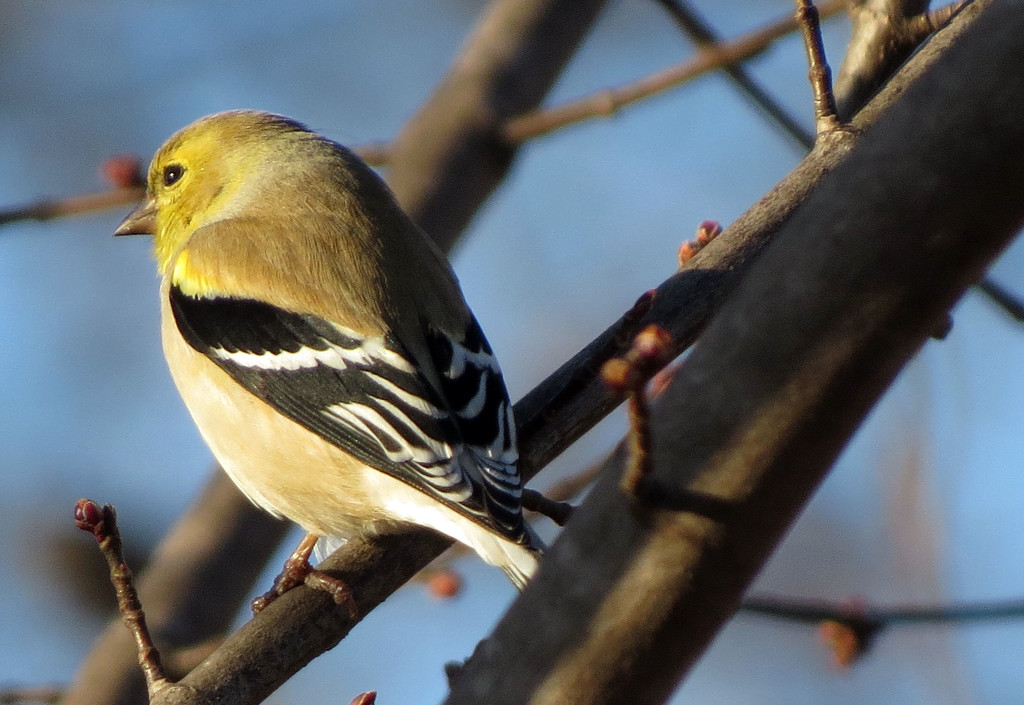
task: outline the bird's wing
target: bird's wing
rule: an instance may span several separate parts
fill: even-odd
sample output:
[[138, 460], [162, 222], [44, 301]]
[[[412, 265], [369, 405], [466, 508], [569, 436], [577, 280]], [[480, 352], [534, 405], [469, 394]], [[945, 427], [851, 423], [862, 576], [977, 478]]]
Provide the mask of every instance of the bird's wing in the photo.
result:
[[528, 542], [521, 512], [521, 481], [518, 471], [514, 418], [500, 369], [478, 325], [474, 320], [463, 340], [454, 340], [439, 331], [426, 329], [425, 338], [440, 381], [440, 389], [428, 382], [399, 341], [390, 336], [367, 338], [316, 316], [296, 313], [253, 299], [191, 297], [172, 285], [169, 295], [175, 322], [186, 342], [218, 365], [246, 389], [304, 427], [367, 464], [417, 488], [512, 541]]

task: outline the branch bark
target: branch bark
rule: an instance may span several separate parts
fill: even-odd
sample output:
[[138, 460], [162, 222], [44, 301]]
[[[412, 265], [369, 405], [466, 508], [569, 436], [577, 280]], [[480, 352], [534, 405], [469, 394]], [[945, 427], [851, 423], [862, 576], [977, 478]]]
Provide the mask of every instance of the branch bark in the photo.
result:
[[921, 44], [928, 35], [946, 22], [962, 3], [954, 2], [933, 13], [927, 13], [928, 0], [855, 0], [850, 9], [852, 34], [847, 53], [836, 79], [835, 92], [840, 120], [846, 120], [863, 106], [880, 85], [894, 73], [902, 62]]
[[955, 46], [862, 136], [846, 161], [829, 174], [788, 222], [711, 325], [663, 395], [653, 418], [655, 478], [668, 496], [702, 496], [730, 509], [723, 519], [644, 506], [618, 489], [625, 453], [616, 452], [598, 484], [551, 551], [538, 575], [459, 675], [448, 705], [663, 703], [738, 605], [741, 595], [872, 404], [1024, 222], [1024, 122], [1024, 3], [1016, 0], [972, 4], [972, 17], [991, 5]]

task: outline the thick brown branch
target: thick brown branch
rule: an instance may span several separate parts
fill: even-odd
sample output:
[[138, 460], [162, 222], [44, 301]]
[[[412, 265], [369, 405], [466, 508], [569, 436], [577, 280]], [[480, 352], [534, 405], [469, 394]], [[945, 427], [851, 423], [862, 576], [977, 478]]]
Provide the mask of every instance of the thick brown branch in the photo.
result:
[[468, 40], [465, 48], [439, 87], [404, 128], [392, 145], [389, 182], [406, 211], [446, 251], [450, 250], [481, 203], [503, 179], [515, 155], [516, 147], [501, 138], [501, 126], [510, 117], [533, 110], [542, 100], [604, 5], [604, 0], [505, 0], [492, 3]]
[[642, 512], [621, 496], [616, 483], [626, 454], [619, 452], [546, 559], [533, 582], [462, 671], [448, 702], [453, 705], [662, 703], [739, 605], [740, 597], [874, 401], [967, 289], [1024, 223], [1024, 122], [1024, 19], [1019, 2], [977, 1], [954, 22], [958, 30], [981, 13], [975, 25], [861, 137], [847, 159], [826, 177], [792, 217], [723, 308], [661, 398], [653, 417], [655, 479], [673, 489], [706, 493], [735, 509], [717, 521], [690, 513]]

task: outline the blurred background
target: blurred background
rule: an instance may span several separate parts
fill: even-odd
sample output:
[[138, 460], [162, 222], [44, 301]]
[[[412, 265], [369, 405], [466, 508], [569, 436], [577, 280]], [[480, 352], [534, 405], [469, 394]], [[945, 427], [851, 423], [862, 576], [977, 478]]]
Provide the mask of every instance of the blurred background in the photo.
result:
[[[109, 236], [129, 207], [45, 223], [21, 222], [0, 228], [0, 494], [6, 507], [0, 520], [0, 687], [66, 683], [114, 611], [110, 586], [85, 579], [103, 563], [92, 539], [73, 528], [72, 507], [80, 496], [115, 504], [135, 567], [202, 486], [213, 462], [170, 382], [159, 347], [155, 274], [147, 240]], [[0, 208], [107, 188], [97, 172], [107, 157], [131, 151], [147, 158], [168, 135], [200, 116], [229, 108], [259, 108], [286, 114], [343, 143], [354, 145], [392, 137], [442, 77], [485, 3], [478, 0], [347, 0], [341, 3], [84, 1], [72, 3], [3, 0], [0, 33]], [[715, 73], [621, 111], [615, 117], [575, 125], [527, 144], [507, 180], [481, 211], [452, 259], [466, 294], [500, 359], [514, 400], [520, 397], [676, 269], [676, 250], [704, 218], [730, 223], [797, 163], [802, 153], [721, 76]], [[1024, 330], [977, 293], [969, 293], [956, 310], [948, 339], [929, 343], [870, 417], [759, 580], [752, 592], [813, 600], [852, 600], [875, 606], [996, 600], [1024, 595], [1021, 538], [1024, 527]], [[1013, 620], [887, 629], [852, 669], [835, 669], [813, 626], [741, 614], [729, 625], [675, 697], [675, 703], [1018, 703], [1024, 688], [1024, 623]], [[272, 703], [346, 702], [359, 691], [378, 690], [380, 703], [439, 703], [447, 688], [441, 664], [466, 658], [515, 595], [502, 574], [468, 556], [457, 563], [466, 585], [457, 598], [441, 601], [417, 583], [400, 590], [341, 643], [271, 696]], [[695, 50], [654, 1], [613, 0], [546, 102], [553, 104], [633, 80], [685, 58]], [[748, 69], [808, 126], [813, 122], [803, 46], [791, 35], [751, 63]], [[696, 3], [708, 21], [728, 38], [793, 11], [790, 0], [733, 0]], [[573, 447], [533, 483], [540, 488], [601, 458], [625, 431], [618, 413]], [[994, 279], [1024, 292], [1024, 247], [1016, 246], [995, 265]], [[847, 20], [827, 20], [823, 32], [835, 68], [849, 35]]]

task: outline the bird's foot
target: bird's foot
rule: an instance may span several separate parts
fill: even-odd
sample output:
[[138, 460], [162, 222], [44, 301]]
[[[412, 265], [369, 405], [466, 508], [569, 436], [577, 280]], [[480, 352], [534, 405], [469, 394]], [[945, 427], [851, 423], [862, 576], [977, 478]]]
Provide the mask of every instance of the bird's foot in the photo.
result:
[[318, 538], [317, 534], [307, 534], [293, 553], [286, 561], [281, 573], [275, 578], [273, 588], [251, 602], [251, 609], [255, 616], [281, 595], [299, 585], [304, 584], [311, 588], [329, 593], [337, 604], [346, 606], [352, 619], [358, 618], [358, 609], [350, 589], [343, 581], [313, 567], [309, 561], [310, 556]]

